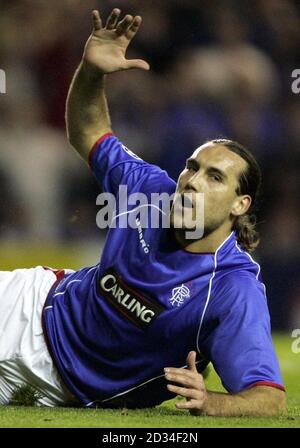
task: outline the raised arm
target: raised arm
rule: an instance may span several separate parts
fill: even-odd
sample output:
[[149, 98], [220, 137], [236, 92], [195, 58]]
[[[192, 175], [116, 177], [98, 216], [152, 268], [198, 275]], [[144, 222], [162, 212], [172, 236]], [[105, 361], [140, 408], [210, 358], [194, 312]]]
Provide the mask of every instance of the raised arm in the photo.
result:
[[69, 90], [66, 106], [66, 122], [67, 134], [69, 141], [82, 157], [87, 160], [92, 146], [98, 138], [112, 130], [104, 88], [106, 74], [136, 68], [146, 70], [150, 69], [148, 63], [139, 59], [127, 60], [125, 56], [128, 46], [140, 27], [142, 20], [140, 16], [125, 15], [123, 19], [119, 21], [121, 10], [114, 8], [108, 18], [105, 27], [102, 26], [100, 15], [96, 10], [92, 12], [93, 22], [93, 31], [86, 44], [82, 60], [76, 71]]

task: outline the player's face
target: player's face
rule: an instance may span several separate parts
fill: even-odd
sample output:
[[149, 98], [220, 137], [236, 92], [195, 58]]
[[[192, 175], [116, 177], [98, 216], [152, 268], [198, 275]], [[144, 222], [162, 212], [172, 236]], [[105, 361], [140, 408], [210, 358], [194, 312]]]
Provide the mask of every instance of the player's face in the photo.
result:
[[[233, 216], [244, 213], [241, 197], [236, 194], [238, 186], [240, 173], [246, 169], [246, 163], [238, 154], [234, 153], [221, 144], [216, 144], [209, 142], [199, 147], [186, 162], [186, 166], [180, 175], [177, 184], [174, 202], [171, 212], [171, 224], [174, 228], [180, 226], [182, 213], [185, 213], [187, 207], [190, 208], [188, 215], [194, 220], [189, 222], [185, 220], [182, 228], [193, 228], [192, 224], [196, 218], [196, 193], [203, 193], [204, 203], [204, 236], [219, 228], [224, 222], [232, 220]], [[182, 198], [184, 193], [192, 193], [192, 203], [182, 207]], [[173, 207], [177, 203], [179, 207]]]

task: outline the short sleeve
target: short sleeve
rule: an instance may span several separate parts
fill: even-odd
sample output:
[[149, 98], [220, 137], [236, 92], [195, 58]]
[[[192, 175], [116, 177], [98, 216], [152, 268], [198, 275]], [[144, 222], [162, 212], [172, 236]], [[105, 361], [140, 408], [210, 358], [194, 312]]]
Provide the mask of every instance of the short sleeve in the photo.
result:
[[205, 355], [210, 359], [226, 390], [230, 393], [236, 393], [256, 385], [263, 385], [272, 386], [284, 390], [278, 361], [271, 337], [270, 318], [263, 285], [255, 278], [250, 275], [238, 273], [234, 276], [227, 276], [224, 281], [219, 281], [212, 290], [211, 302], [209, 303], [203, 327], [201, 346]]
[[160, 185], [159, 190], [168, 191], [174, 189], [175, 183], [168, 176], [166, 172], [162, 170], [157, 166], [150, 164], [144, 161], [130, 150], [115, 137], [111, 132], [103, 136], [96, 142], [91, 151], [89, 157], [89, 163], [98, 183], [104, 191], [117, 195], [119, 186], [124, 185], [128, 187], [128, 192], [137, 191], [156, 191]]

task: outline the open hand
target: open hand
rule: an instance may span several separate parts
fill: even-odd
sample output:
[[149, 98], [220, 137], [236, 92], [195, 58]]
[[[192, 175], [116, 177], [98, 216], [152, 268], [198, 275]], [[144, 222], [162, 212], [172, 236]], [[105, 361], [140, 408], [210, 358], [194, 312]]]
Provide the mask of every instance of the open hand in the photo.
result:
[[97, 69], [103, 74], [124, 70], [137, 68], [138, 69], [149, 70], [149, 65], [146, 61], [139, 59], [135, 59], [129, 60], [125, 58], [127, 47], [140, 28], [143, 19], [139, 16], [126, 15], [123, 19], [119, 20], [121, 12], [120, 9], [114, 8], [108, 18], [105, 27], [102, 26], [102, 22], [100, 16], [99, 11], [95, 10], [92, 12], [93, 24], [94, 28], [92, 34], [86, 43], [83, 57], [83, 61], [87, 64]]
[[188, 409], [193, 414], [199, 414], [203, 408], [207, 395], [206, 389], [202, 375], [198, 373], [196, 366], [196, 352], [192, 351], [188, 353], [187, 362], [188, 369], [178, 368], [173, 368], [169, 367], [165, 368], [165, 377], [173, 383], [178, 383], [179, 387], [172, 384], [167, 385], [168, 390], [187, 399], [187, 401], [176, 403], [176, 407], [179, 409]]

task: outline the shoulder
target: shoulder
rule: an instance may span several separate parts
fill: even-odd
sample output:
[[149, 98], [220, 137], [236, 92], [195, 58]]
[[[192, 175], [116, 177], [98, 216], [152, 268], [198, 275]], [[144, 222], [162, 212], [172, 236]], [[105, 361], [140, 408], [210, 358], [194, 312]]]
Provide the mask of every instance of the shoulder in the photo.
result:
[[214, 296], [223, 295], [227, 293], [231, 295], [246, 299], [250, 296], [257, 296], [266, 298], [266, 291], [265, 286], [262, 281], [261, 268], [259, 264], [249, 253], [242, 249], [235, 238], [232, 239], [226, 250], [220, 253], [215, 265], [216, 268], [212, 286], [212, 292]]
[[254, 273], [245, 269], [237, 269], [233, 271], [217, 278], [212, 286], [211, 299], [211, 303], [214, 308], [218, 310], [218, 313], [223, 313], [234, 312], [234, 310], [249, 310], [257, 312], [268, 312], [267, 305], [267, 300], [264, 285]]
[[[147, 178], [145, 180], [145, 190], [151, 193], [168, 193], [170, 194], [174, 192], [176, 187], [176, 182], [171, 178], [169, 176], [167, 172], [156, 165], [152, 164], [148, 164], [143, 168], [147, 174]], [[151, 180], [151, 182], [148, 181]]]
[[259, 279], [255, 274], [255, 273], [249, 270], [242, 268], [237, 268], [220, 276], [216, 275], [215, 282], [215, 289], [220, 290], [218, 289], [229, 290], [247, 290], [248, 288], [253, 289], [260, 289], [262, 283]]

